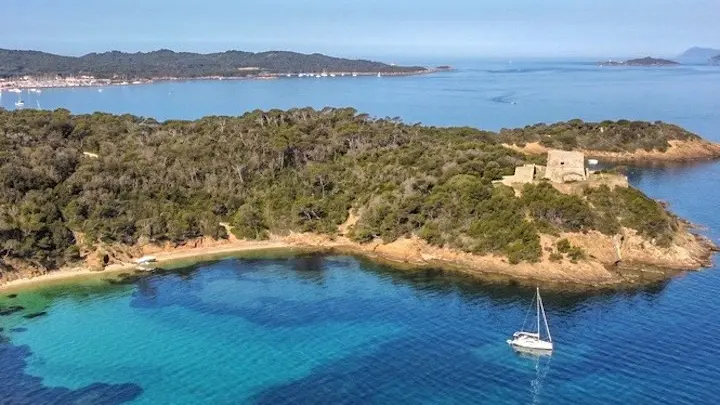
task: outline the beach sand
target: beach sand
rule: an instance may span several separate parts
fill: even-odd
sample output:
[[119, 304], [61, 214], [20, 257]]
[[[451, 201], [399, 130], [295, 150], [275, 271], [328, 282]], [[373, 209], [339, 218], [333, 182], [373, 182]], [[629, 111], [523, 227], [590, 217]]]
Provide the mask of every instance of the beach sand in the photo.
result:
[[[245, 241], [235, 240], [221, 245], [180, 249], [172, 251], [160, 252], [151, 254], [158, 260], [153, 265], [161, 266], [183, 261], [201, 261], [205, 259], [210, 260], [214, 258], [246, 252], [277, 250], [291, 250], [297, 246], [281, 240], [257, 241]], [[86, 267], [68, 267], [49, 272], [35, 277], [14, 279], [0, 285], [0, 291], [7, 292], [34, 288], [46, 285], [58, 284], [83, 279], [102, 277], [112, 277], [120, 274], [134, 271], [138, 269], [138, 264], [131, 262], [110, 265], [101, 270], [92, 270]]]

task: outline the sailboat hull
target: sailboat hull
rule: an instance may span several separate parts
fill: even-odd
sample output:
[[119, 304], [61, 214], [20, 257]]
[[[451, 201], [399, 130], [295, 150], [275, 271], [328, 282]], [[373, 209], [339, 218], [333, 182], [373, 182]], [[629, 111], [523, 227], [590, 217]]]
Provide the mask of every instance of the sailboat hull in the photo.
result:
[[507, 340], [507, 343], [515, 349], [520, 350], [524, 349], [536, 351], [546, 351], [548, 352], [553, 350], [553, 343], [548, 341], [543, 340], [530, 336], [526, 336], [522, 335], [511, 339]]

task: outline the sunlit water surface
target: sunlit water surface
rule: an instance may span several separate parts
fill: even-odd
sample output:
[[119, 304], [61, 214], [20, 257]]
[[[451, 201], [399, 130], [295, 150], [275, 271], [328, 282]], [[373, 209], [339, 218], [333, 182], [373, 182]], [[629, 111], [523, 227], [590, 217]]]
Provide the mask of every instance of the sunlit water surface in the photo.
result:
[[[665, 283], [638, 290], [592, 294], [549, 292], [543, 296], [557, 350], [552, 357], [539, 359], [516, 356], [504, 341], [522, 323], [533, 292], [522, 287], [491, 285], [436, 271], [402, 272], [351, 257], [303, 255], [232, 259], [202, 264], [120, 285], [98, 282], [21, 293], [17, 298], [0, 297], [3, 306], [22, 305], [26, 310], [0, 317], [0, 403], [17, 404], [152, 404], [249, 403], [272, 404], [411, 403], [454, 404], [489, 403], [606, 404], [648, 403], [669, 404], [711, 404], [720, 396], [720, 327], [720, 273], [715, 269], [686, 274]], [[260, 81], [161, 83], [149, 86], [48, 90], [26, 102], [46, 108], [64, 107], [78, 113], [99, 110], [167, 118], [195, 118], [210, 114], [238, 114], [248, 110], [305, 106], [351, 106], [376, 116], [396, 116], [433, 125], [469, 125], [492, 129], [574, 118], [597, 120], [619, 118], [663, 120], [675, 123], [720, 142], [720, 69], [693, 67], [661, 69], [608, 69], [580, 63], [516, 62], [512, 64], [464, 61], [457, 71], [424, 77], [295, 79]], [[704, 227], [701, 231], [717, 242], [720, 238], [720, 164], [701, 163], [683, 166], [631, 169], [630, 181], [652, 197], [668, 202], [674, 212]], [[4, 92], [0, 104], [11, 110], [16, 95]], [[30, 320], [23, 315], [47, 312]]]

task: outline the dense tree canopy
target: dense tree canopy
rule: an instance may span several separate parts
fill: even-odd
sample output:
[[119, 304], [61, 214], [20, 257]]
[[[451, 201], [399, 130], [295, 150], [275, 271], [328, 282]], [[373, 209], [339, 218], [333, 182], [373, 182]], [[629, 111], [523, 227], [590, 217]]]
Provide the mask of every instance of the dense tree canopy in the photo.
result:
[[145, 53], [126, 53], [117, 51], [101, 53], [93, 53], [78, 57], [64, 56], [35, 51], [9, 50], [0, 49], [0, 77], [51, 75], [90, 75], [100, 78], [112, 78], [116, 76], [126, 78], [182, 77], [186, 78], [212, 76], [243, 76], [264, 73], [290, 73], [313, 72], [370, 72], [397, 73], [422, 71], [426, 69], [418, 66], [398, 66], [365, 60], [355, 60], [332, 57], [320, 54], [304, 54], [283, 51], [257, 52], [230, 51], [219, 53], [203, 54], [162, 50]]
[[178, 243], [201, 236], [227, 237], [219, 222], [230, 222], [239, 237], [257, 239], [294, 230], [334, 234], [352, 207], [361, 216], [351, 236], [360, 242], [378, 238], [388, 241], [415, 234], [431, 243], [477, 253], [498, 253], [515, 262], [540, 258], [539, 234], [597, 229], [610, 235], [623, 226], [634, 228], [654, 239], [668, 240], [677, 222], [663, 207], [636, 190], [599, 188], [581, 196], [563, 195], [547, 184], [527, 185], [519, 198], [508, 186], [494, 186], [491, 181], [513, 172], [514, 167], [531, 158], [502, 146], [496, 134], [471, 128], [441, 128], [404, 124], [395, 119], [372, 119], [351, 109], [305, 109], [256, 111], [237, 117], [208, 117], [195, 121], [169, 121], [161, 123], [149, 118], [99, 113], [73, 116], [67, 110], [0, 112], [0, 259], [22, 259], [39, 266], [52, 268], [77, 259], [81, 249], [98, 243], [133, 244], [139, 240]]
[[659, 122], [629, 121], [625, 120], [613, 121], [605, 121], [597, 123], [577, 119], [553, 124], [537, 124], [516, 129], [502, 129], [499, 136], [505, 143], [523, 146], [528, 143], [538, 142], [542, 145], [547, 147], [568, 150], [578, 149], [614, 152], [633, 152], [639, 149], [650, 151], [654, 149], [665, 152], [670, 145], [668, 141], [675, 140], [689, 141], [702, 139], [700, 137], [675, 125]]

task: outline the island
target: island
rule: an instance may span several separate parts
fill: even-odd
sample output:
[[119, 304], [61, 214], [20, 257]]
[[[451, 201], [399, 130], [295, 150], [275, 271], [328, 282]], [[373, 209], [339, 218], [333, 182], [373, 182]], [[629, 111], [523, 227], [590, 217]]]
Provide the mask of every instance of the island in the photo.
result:
[[720, 54], [718, 54], [710, 59], [710, 63], [716, 65], [720, 65]]
[[683, 63], [696, 64], [706, 64], [711, 61], [713, 57], [720, 54], [720, 49], [711, 48], [703, 47], [691, 47], [676, 57], [675, 59]]
[[232, 51], [204, 54], [171, 51], [166, 49], [150, 52], [127, 53], [116, 51], [100, 53], [92, 53], [79, 57], [65, 56], [36, 51], [0, 49], [0, 87], [22, 88], [27, 87], [53, 87], [142, 83], [159, 80], [253, 78], [304, 77], [379, 75], [389, 76], [422, 74], [451, 69], [447, 66], [432, 68], [419, 66], [401, 66], [366, 60], [357, 60], [333, 57], [317, 53], [307, 54], [283, 51], [254, 52]]
[[672, 60], [647, 57], [643, 57], [645, 58], [632, 59], [624, 61], [617, 61], [611, 60], [602, 62], [598, 62], [598, 65], [603, 66], [617, 66], [646, 67], [661, 67], [678, 66], [681, 64]]
[[[135, 271], [147, 263], [160, 266], [168, 260], [251, 249], [291, 249], [354, 254], [409, 267], [424, 266], [444, 268], [488, 279], [590, 288], [615, 287], [663, 279], [682, 270], [693, 270], [709, 265], [714, 243], [692, 232], [692, 226], [668, 211], [665, 206], [630, 186], [622, 172], [590, 170], [583, 152], [632, 149], [639, 145], [667, 154], [674, 142], [696, 142], [707, 147], [718, 146], [669, 124], [622, 121], [586, 125], [580, 121], [494, 132], [465, 127], [436, 127], [406, 124], [396, 119], [375, 119], [350, 108], [301, 109], [253, 111], [240, 116], [213, 116], [191, 121], [157, 121], [151, 118], [101, 113], [73, 116], [68, 110], [0, 110], [0, 284], [48, 274], [52, 277], [99, 271]], [[545, 154], [524, 153], [518, 143], [539, 139]], [[604, 144], [591, 141], [601, 130], [605, 127]]]

